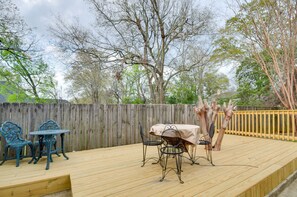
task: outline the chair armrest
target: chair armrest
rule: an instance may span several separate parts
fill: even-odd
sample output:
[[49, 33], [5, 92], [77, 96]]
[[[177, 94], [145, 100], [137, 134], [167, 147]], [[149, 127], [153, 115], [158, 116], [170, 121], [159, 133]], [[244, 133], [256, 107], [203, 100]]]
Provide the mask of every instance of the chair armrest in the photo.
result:
[[25, 138], [24, 140], [20, 134], [17, 134], [17, 136], [18, 140], [23, 141], [25, 141]]

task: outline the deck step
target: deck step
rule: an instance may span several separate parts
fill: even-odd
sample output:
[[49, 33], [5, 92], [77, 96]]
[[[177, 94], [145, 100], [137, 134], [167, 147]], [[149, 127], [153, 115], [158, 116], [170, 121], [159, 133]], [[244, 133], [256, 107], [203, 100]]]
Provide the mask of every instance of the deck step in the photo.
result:
[[0, 188], [0, 196], [2, 196], [9, 197], [9, 196], [13, 197], [17, 196], [18, 197], [37, 196], [41, 196], [50, 194], [60, 192], [67, 190], [71, 190], [71, 186], [70, 175], [62, 175], [64, 176], [59, 176], [40, 180], [18, 184], [1, 187]]

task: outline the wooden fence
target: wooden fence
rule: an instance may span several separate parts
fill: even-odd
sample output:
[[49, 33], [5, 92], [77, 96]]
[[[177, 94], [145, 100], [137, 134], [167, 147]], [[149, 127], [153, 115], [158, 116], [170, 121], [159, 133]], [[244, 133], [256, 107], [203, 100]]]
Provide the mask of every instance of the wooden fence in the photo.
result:
[[[193, 105], [102, 105], [89, 105], [85, 104], [81, 105], [73, 104], [24, 104], [26, 103], [14, 104], [4, 103], [0, 105], [0, 121], [1, 125], [5, 121], [11, 121], [16, 123], [23, 128], [24, 137], [28, 139], [32, 139], [28, 132], [37, 130], [40, 124], [49, 119], [55, 120], [62, 128], [72, 130], [65, 137], [65, 145], [66, 151], [77, 151], [97, 148], [117, 146], [136, 143], [140, 143], [141, 139], [139, 134], [138, 121], [142, 124], [144, 129], [148, 132], [149, 128], [154, 124], [167, 122], [185, 124], [198, 124], [193, 109]], [[0, 161], [2, 157], [4, 140], [2, 139], [0, 149]]]
[[[297, 110], [251, 110], [247, 111], [235, 111], [231, 121], [226, 129], [226, 133], [245, 136], [261, 137], [264, 138], [285, 140], [292, 141], [296, 141], [297, 139], [296, 130]], [[217, 126], [221, 125], [222, 120], [224, 116], [222, 112], [218, 116]]]
[[[23, 128], [24, 137], [33, 140], [29, 133], [31, 131], [37, 130], [40, 124], [49, 119], [55, 120], [62, 128], [72, 130], [65, 136], [65, 147], [67, 152], [106, 147], [118, 146], [137, 143], [141, 142], [138, 127], [140, 121], [147, 132], [152, 124], [161, 123], [194, 124], [199, 125], [193, 110], [194, 105], [98, 105], [56, 104], [24, 104], [26, 103], [14, 104], [4, 103], [0, 105], [0, 121], [1, 125], [5, 121], [13, 121]], [[247, 136], [296, 141], [296, 123], [297, 111], [279, 110], [261, 110], [259, 111], [235, 111], [231, 121], [227, 128], [226, 133]], [[224, 115], [220, 111], [216, 125], [218, 131]], [[2, 158], [4, 139], [0, 140], [0, 161]]]

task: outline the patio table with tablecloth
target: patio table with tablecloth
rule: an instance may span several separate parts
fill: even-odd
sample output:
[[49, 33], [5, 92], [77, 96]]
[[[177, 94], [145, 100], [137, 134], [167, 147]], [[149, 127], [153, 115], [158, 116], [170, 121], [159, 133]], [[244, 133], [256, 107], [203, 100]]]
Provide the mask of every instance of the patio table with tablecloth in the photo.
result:
[[[174, 125], [179, 132], [183, 141], [184, 141], [189, 148], [188, 149], [190, 158], [189, 159], [194, 163], [196, 151], [196, 146], [199, 140], [200, 132], [200, 127], [196, 125], [186, 124], [172, 124], [170, 125]], [[153, 135], [157, 136], [161, 136], [165, 128], [168, 124], [154, 124], [150, 129], [150, 134]], [[191, 150], [189, 150], [190, 148], [191, 146]], [[176, 136], [171, 136], [174, 137]]]

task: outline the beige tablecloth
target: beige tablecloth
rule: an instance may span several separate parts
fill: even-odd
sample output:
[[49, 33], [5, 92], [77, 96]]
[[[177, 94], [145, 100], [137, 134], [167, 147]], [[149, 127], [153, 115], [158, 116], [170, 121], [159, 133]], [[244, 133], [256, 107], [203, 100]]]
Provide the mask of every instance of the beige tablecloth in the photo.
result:
[[[194, 145], [199, 141], [199, 129], [200, 127], [196, 125], [182, 124], [171, 124], [175, 126], [180, 132], [182, 139]], [[150, 134], [158, 136], [161, 136], [163, 131], [164, 131], [166, 124], [155, 124], [157, 125], [153, 125], [150, 130]]]

